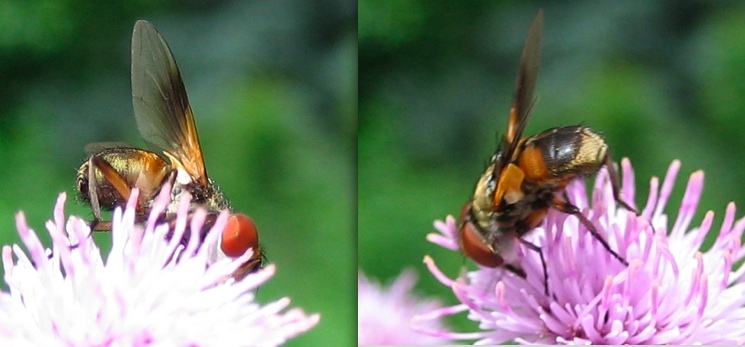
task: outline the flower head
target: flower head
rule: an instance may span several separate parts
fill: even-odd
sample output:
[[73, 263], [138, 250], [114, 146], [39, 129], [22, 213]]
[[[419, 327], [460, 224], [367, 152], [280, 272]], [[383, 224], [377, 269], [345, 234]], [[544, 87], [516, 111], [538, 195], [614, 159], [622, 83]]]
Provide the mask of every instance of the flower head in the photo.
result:
[[[267, 281], [274, 273], [275, 267], [270, 265], [236, 282], [230, 275], [251, 257], [251, 251], [235, 259], [216, 259], [213, 251], [219, 234], [226, 222], [227, 214], [221, 215], [202, 243], [199, 237], [190, 237], [187, 245], [180, 244], [184, 233], [200, 233], [207, 213], [197, 210], [190, 219], [190, 229], [186, 227], [189, 200], [182, 201], [175, 229], [170, 231], [167, 224], [157, 224], [153, 214], [144, 227], [135, 223], [135, 207], [138, 192], [134, 189], [126, 209], [115, 209], [112, 220], [112, 249], [105, 261], [90, 234], [90, 229], [84, 220], [72, 215], [65, 223], [63, 210], [66, 194], [60, 194], [54, 212], [54, 218], [45, 224], [54, 244], [51, 250], [44, 247], [34, 231], [29, 228], [22, 212], [16, 216], [17, 228], [28, 254], [17, 245], [3, 247], [2, 256], [8, 293], [0, 291], [0, 338], [4, 345], [25, 346], [66, 346], [218, 345], [275, 346], [313, 327], [320, 320], [318, 315], [307, 315], [297, 308], [283, 312], [290, 302], [287, 297], [263, 306], [255, 302], [253, 290]], [[170, 189], [164, 189], [152, 209], [162, 211], [168, 203]]]
[[[405, 270], [390, 286], [386, 287], [366, 278], [361, 271], [358, 275], [358, 345], [432, 345], [449, 343], [449, 339], [425, 335], [411, 329], [411, 320], [415, 315], [440, 308], [440, 304], [434, 300], [422, 299], [411, 293], [416, 281], [416, 274], [411, 270]], [[439, 320], [431, 319], [421, 323], [432, 329], [442, 330], [443, 326]]]
[[[617, 207], [606, 172], [602, 171], [597, 180], [590, 205], [582, 182], [574, 182], [567, 187], [566, 193], [570, 201], [581, 209], [612, 247], [629, 262], [628, 268], [611, 256], [575, 217], [556, 211], [550, 211], [542, 225], [525, 237], [544, 251], [550, 294], [544, 295], [543, 270], [538, 253], [521, 246], [521, 262], [527, 275], [526, 280], [502, 269], [481, 268], [455, 280], [450, 279], [439, 270], [430, 257], [425, 260], [433, 274], [444, 284], [451, 287], [461, 304], [431, 314], [437, 316], [467, 311], [469, 319], [480, 322], [481, 331], [468, 334], [451, 333], [454, 338], [478, 339], [478, 344], [494, 344], [513, 340], [520, 343], [562, 344], [737, 344], [745, 341], [745, 286], [742, 282], [745, 267], [733, 267], [745, 257], [745, 249], [741, 242], [745, 219], [735, 220], [735, 207], [732, 202], [727, 206], [721, 229], [713, 245], [704, 252], [701, 247], [714, 219], [714, 212], [707, 212], [700, 226], [690, 226], [702, 192], [704, 174], [700, 171], [691, 174], [680, 209], [672, 224], [664, 212], [680, 166], [676, 160], [670, 167], [659, 191], [659, 180], [653, 177], [647, 204], [639, 215]], [[454, 219], [449, 216], [445, 222], [436, 221], [435, 226], [441, 233], [427, 236], [431, 241], [457, 251], [458, 232]], [[633, 171], [628, 160], [622, 160], [623, 184], [621, 194], [624, 201], [634, 202]]]

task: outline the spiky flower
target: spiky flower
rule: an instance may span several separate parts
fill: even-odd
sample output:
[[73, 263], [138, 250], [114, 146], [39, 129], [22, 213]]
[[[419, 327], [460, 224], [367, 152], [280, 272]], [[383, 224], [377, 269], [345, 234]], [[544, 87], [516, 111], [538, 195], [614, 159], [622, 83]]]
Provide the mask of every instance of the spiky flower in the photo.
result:
[[[425, 335], [411, 329], [411, 322], [415, 315], [441, 308], [440, 303], [435, 300], [422, 298], [412, 292], [417, 277], [413, 270], [407, 269], [387, 287], [365, 277], [361, 270], [358, 275], [358, 345], [433, 345], [449, 343], [449, 339]], [[421, 323], [432, 329], [442, 330], [444, 326], [438, 319], [428, 319], [426, 323]]]
[[[502, 269], [480, 268], [454, 280], [443, 274], [428, 256], [425, 261], [434, 275], [444, 284], [450, 287], [462, 304], [431, 313], [434, 317], [467, 311], [469, 319], [479, 322], [481, 331], [467, 334], [428, 330], [432, 333], [464, 339], [476, 339], [478, 344], [492, 344], [508, 342], [550, 344], [742, 344], [745, 340], [745, 286], [742, 282], [745, 267], [739, 266], [745, 254], [741, 239], [745, 225], [745, 219], [735, 220], [735, 205], [731, 203], [727, 206], [721, 228], [712, 246], [703, 251], [702, 246], [714, 220], [714, 212], [707, 212], [699, 226], [690, 226], [703, 189], [704, 174], [700, 170], [691, 175], [679, 210], [672, 224], [664, 212], [681, 164], [676, 161], [670, 166], [660, 192], [658, 178], [651, 179], [649, 199], [639, 216], [617, 206], [604, 170], [596, 180], [591, 207], [582, 182], [573, 182], [566, 190], [569, 200], [582, 209], [606, 239], [631, 264], [627, 267], [611, 256], [574, 217], [553, 211], [548, 214], [543, 225], [526, 237], [530, 242], [541, 247], [545, 255], [550, 295], [544, 295], [543, 269], [537, 252], [523, 248], [520, 257], [528, 279], [520, 278]], [[453, 250], [458, 250], [458, 232], [454, 219], [449, 216], [445, 222], [434, 222], [440, 234], [429, 234], [430, 241]], [[633, 171], [628, 160], [624, 160], [622, 198], [626, 201], [634, 201], [634, 184]]]
[[[63, 209], [66, 197], [64, 193], [58, 197], [53, 219], [45, 224], [54, 244], [51, 250], [45, 247], [20, 212], [16, 218], [17, 229], [28, 252], [16, 245], [3, 247], [2, 255], [5, 277], [9, 292], [0, 291], [0, 341], [6, 346], [138, 346], [151, 345], [206, 346], [276, 346], [316, 325], [319, 315], [307, 315], [298, 309], [285, 310], [290, 302], [287, 297], [265, 305], [256, 302], [253, 290], [267, 281], [276, 271], [272, 264], [236, 282], [230, 275], [251, 256], [251, 251], [236, 259], [215, 260], [212, 250], [227, 219], [225, 214], [221, 215], [201, 245], [192, 236], [187, 246], [179, 243], [185, 233], [197, 233], [203, 227], [205, 212], [197, 212], [191, 219], [190, 228], [186, 228], [187, 201], [182, 201], [175, 230], [170, 230], [167, 224], [157, 225], [154, 217], [143, 227], [135, 223], [136, 189], [126, 209], [117, 209], [113, 214], [111, 235], [113, 248], [105, 260], [91, 236], [87, 222], [73, 215], [65, 222]], [[169, 189], [165, 189], [152, 210], [163, 210], [168, 202]]]

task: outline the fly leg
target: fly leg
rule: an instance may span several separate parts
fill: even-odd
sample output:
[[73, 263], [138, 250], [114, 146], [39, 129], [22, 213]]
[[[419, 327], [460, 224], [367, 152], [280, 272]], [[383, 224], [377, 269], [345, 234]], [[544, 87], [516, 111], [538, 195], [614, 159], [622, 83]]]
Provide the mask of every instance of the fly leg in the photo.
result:
[[[544, 287], [545, 295], [548, 296], [549, 294], [548, 273], [547, 271], [545, 259], [541, 248], [533, 244], [532, 243], [521, 238], [519, 238], [520, 242], [525, 246], [530, 249], [538, 253], [540, 258], [544, 275]], [[525, 278], [525, 273], [521, 268], [520, 270], [524, 276], [521, 277]]]
[[524, 279], [527, 277], [525, 271], [521, 268], [511, 264], [506, 264], [505, 263], [504, 268], [516, 275]]
[[[612, 160], [610, 154], [607, 154], [605, 164], [607, 168], [609, 176], [610, 181], [612, 186], [613, 195], [616, 202], [621, 206], [627, 210], [635, 213], [638, 218], [641, 213], [620, 198], [620, 186], [619, 181], [620, 181], [618, 173]], [[654, 234], [655, 230], [651, 221], [646, 221]]]
[[107, 231], [111, 230], [111, 221], [103, 221], [101, 215], [101, 209], [97, 190], [96, 173], [96, 169], [101, 172], [105, 180], [115, 188], [126, 202], [129, 198], [131, 193], [131, 189], [124, 179], [106, 160], [94, 155], [89, 160], [88, 170], [89, 184], [88, 194], [91, 205], [94, 218], [90, 225], [92, 231]]
[[610, 154], [606, 155], [605, 163], [609, 176], [610, 181], [612, 186], [612, 190], [615, 201], [620, 205], [627, 210], [631, 211], [639, 215], [638, 211], [629, 204], [622, 200], [620, 196], [620, 181], [618, 173], [612, 160]]
[[610, 246], [604, 238], [599, 233], [591, 221], [575, 206], [568, 202], [557, 197], [555, 197], [550, 201], [553, 207], [562, 212], [576, 216], [579, 220], [602, 245], [610, 254], [624, 265], [629, 266], [628, 262], [615, 251]]
[[[523, 245], [529, 249], [538, 253], [541, 260], [544, 276], [544, 290], [547, 297], [549, 293], [548, 276], [545, 260], [543, 253], [541, 248], [521, 238], [518, 238]], [[524, 270], [518, 266], [508, 263], [503, 265], [504, 268], [509, 271], [521, 278], [526, 279], [527, 276]]]
[[[101, 215], [101, 208], [98, 190], [98, 183], [96, 177], [96, 170], [101, 172], [105, 180], [111, 184], [121, 195], [127, 201], [131, 193], [131, 189], [126, 182], [116, 170], [105, 160], [96, 155], [92, 155], [88, 161], [88, 190], [87, 194], [91, 205], [92, 212], [94, 216], [94, 220], [88, 223], [92, 232], [103, 231], [110, 231], [112, 226], [110, 221], [103, 221]], [[78, 248], [78, 243], [70, 246], [71, 249]], [[51, 258], [51, 254], [48, 256]]]

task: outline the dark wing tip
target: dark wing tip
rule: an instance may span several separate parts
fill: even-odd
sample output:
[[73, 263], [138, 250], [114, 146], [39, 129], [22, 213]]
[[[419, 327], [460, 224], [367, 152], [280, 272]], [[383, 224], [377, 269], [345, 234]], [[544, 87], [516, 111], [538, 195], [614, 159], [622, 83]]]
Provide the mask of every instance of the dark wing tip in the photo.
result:
[[543, 9], [539, 10], [528, 31], [520, 61], [520, 67], [518, 75], [517, 87], [515, 93], [516, 100], [520, 113], [520, 117], [528, 116], [524, 113], [529, 110], [530, 105], [533, 101], [533, 95], [540, 65], [541, 43], [543, 28]]
[[543, 10], [541, 7], [540, 10], [539, 8], [535, 17], [534, 22], [538, 22], [542, 23], [540, 24], [542, 27], [543, 17]]

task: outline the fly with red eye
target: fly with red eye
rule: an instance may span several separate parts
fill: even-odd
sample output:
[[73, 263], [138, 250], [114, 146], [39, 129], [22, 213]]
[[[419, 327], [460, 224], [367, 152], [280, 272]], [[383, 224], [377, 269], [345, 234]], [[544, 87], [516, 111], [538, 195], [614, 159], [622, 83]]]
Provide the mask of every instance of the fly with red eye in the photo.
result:
[[172, 201], [161, 218], [166, 221], [172, 221], [176, 213], [182, 194], [187, 193], [192, 197], [191, 209], [202, 208], [208, 212], [208, 218], [201, 236], [203, 238], [222, 210], [229, 210], [231, 214], [221, 235], [219, 243], [220, 252], [229, 257], [239, 257], [249, 249], [253, 249], [253, 256], [233, 274], [238, 279], [262, 266], [264, 258], [256, 226], [252, 219], [244, 214], [234, 213], [230, 204], [216, 184], [208, 178], [194, 118], [177, 64], [167, 43], [160, 33], [148, 21], [138, 20], [134, 27], [132, 41], [132, 98], [136, 122], [141, 135], [152, 151], [137, 148], [119, 143], [102, 143], [89, 145], [86, 150], [89, 157], [78, 170], [76, 187], [83, 202], [91, 205], [94, 217], [91, 227], [94, 231], [110, 230], [110, 222], [101, 219], [101, 210], [112, 210], [118, 206], [123, 207], [130, 197], [131, 189], [138, 188], [140, 192], [137, 207], [136, 218], [138, 222], [144, 222], [151, 209], [153, 203], [164, 184], [170, 183]]
[[577, 217], [580, 222], [611, 255], [627, 267], [629, 263], [612, 248], [589, 219], [565, 198], [564, 189], [570, 181], [597, 173], [603, 166], [607, 168], [613, 188], [614, 197], [623, 208], [636, 212], [630, 205], [620, 199], [618, 179], [607, 145], [602, 135], [593, 129], [581, 125], [553, 128], [532, 136], [521, 138], [535, 102], [533, 95], [540, 63], [540, 45], [544, 15], [540, 9], [529, 30], [521, 57], [512, 106], [510, 110], [508, 128], [501, 145], [477, 183], [473, 197], [465, 204], [460, 214], [459, 239], [461, 250], [464, 254], [482, 266], [495, 268], [500, 266], [525, 279], [526, 275], [519, 262], [517, 249], [520, 244], [539, 253], [543, 265], [545, 294], [549, 294], [548, 279], [544, 257], [541, 248], [523, 239], [524, 235], [541, 225], [548, 210], [554, 209]]

